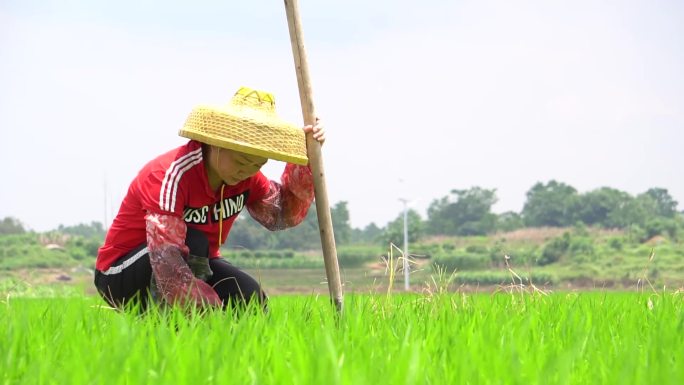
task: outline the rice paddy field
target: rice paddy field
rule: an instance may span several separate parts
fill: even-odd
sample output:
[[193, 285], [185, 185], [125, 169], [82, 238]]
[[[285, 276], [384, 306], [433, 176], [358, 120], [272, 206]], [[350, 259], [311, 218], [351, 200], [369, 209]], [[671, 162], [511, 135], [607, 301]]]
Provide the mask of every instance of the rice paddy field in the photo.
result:
[[202, 314], [187, 314], [177, 309], [154, 311], [142, 316], [107, 309], [98, 297], [69, 295], [50, 298], [6, 297], [0, 303], [0, 379], [3, 384], [435, 384], [681, 384], [684, 379], [684, 295], [678, 292], [624, 293], [597, 292], [540, 294], [531, 292], [484, 294], [435, 292], [423, 294], [347, 294], [344, 313], [339, 317], [327, 296], [272, 296], [268, 315], [254, 310], [236, 314], [216, 311]]

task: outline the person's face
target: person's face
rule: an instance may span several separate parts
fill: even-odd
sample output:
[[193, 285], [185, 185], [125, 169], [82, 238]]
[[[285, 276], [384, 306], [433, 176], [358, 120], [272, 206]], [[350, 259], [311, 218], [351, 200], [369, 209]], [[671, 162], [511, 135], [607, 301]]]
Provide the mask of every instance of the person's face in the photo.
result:
[[216, 147], [212, 147], [210, 163], [223, 182], [229, 185], [234, 185], [256, 174], [267, 161], [266, 158], [221, 148]]

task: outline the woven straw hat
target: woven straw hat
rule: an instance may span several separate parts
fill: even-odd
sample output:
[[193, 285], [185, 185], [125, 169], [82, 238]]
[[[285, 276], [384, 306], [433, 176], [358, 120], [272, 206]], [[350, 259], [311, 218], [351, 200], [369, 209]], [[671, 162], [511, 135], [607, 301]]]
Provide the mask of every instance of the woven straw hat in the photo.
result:
[[228, 105], [222, 107], [206, 106], [198, 106], [193, 109], [179, 133], [180, 136], [192, 139], [208, 144], [249, 154], [282, 161], [304, 165], [308, 164], [305, 135], [302, 128], [282, 120], [277, 116], [275, 109], [275, 99], [272, 94], [242, 86], [236, 93]]

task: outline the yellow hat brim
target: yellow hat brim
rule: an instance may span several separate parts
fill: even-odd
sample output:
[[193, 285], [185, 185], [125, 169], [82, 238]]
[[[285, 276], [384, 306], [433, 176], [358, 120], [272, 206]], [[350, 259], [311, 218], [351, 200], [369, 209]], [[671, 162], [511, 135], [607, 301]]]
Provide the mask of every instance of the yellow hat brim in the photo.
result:
[[224, 107], [200, 106], [193, 109], [179, 133], [181, 136], [208, 144], [266, 158], [302, 165], [308, 164], [305, 134], [301, 128], [280, 119], [272, 112], [230, 104]]

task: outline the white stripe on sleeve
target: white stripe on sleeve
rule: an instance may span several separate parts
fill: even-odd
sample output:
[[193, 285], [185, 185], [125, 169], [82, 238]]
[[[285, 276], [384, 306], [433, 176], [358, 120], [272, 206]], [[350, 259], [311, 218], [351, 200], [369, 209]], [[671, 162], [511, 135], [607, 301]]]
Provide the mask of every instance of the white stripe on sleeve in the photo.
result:
[[159, 203], [160, 209], [168, 211], [170, 195], [174, 177], [179, 169], [189, 162], [193, 162], [191, 158], [199, 157], [201, 160], [201, 148], [197, 149], [197, 150], [190, 152], [171, 163], [165, 174], [160, 190]]
[[194, 166], [202, 161], [201, 153], [197, 158], [178, 171], [178, 173], [174, 181], [173, 186], [173, 190], [171, 195], [172, 199], [168, 211], [173, 212], [175, 209], [176, 200], [177, 192], [178, 185], [183, 174], [188, 170]]

